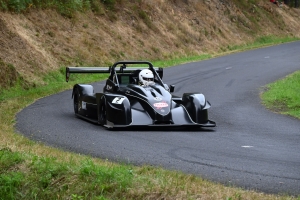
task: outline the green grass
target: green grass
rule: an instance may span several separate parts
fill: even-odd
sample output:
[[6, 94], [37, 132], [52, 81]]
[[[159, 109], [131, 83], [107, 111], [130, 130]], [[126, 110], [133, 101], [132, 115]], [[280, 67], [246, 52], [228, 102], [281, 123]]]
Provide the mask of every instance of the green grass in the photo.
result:
[[[0, 188], [0, 200], [21, 199], [141, 199], [255, 199], [282, 199], [286, 200], [293, 199], [300, 199], [300, 197], [269, 195], [253, 191], [247, 191], [210, 182], [193, 175], [189, 175], [174, 171], [169, 171], [159, 168], [147, 166], [135, 166], [112, 163], [108, 161], [68, 152], [46, 146], [15, 133], [14, 126], [16, 113], [39, 98], [71, 88], [76, 83], [87, 83], [105, 79], [108, 75], [93, 75], [89, 74], [79, 75], [72, 75], [69, 84], [65, 82], [64, 67], [49, 74], [43, 78], [46, 84], [25, 90], [18, 84], [9, 90], [1, 91], [0, 108]], [[268, 86], [268, 91], [262, 95], [263, 99], [267, 96], [274, 97], [274, 94], [267, 94], [273, 90], [278, 94], [288, 91], [289, 97], [276, 96], [275, 100], [285, 107], [291, 107], [294, 112], [299, 114], [299, 71], [295, 74]], [[178, 64], [211, 58], [219, 55], [200, 55], [165, 61], [153, 61], [154, 66], [164, 67], [173, 66]], [[263, 46], [273, 44], [273, 40], [257, 41]], [[265, 105], [274, 104], [269, 101]], [[286, 85], [288, 89], [281, 87]], [[259, 46], [254, 44], [255, 48]]]
[[0, 168], [1, 172], [0, 179], [0, 199], [70, 199], [105, 199], [104, 196], [108, 196], [112, 198], [122, 199], [122, 195], [130, 188], [132, 187], [133, 172], [131, 167], [125, 165], [111, 166], [111, 167], [96, 165], [92, 160], [88, 158], [79, 163], [75, 163], [71, 160], [63, 163], [56, 161], [56, 158], [52, 157], [41, 157], [17, 152], [13, 152], [7, 148], [0, 150], [0, 159], [1, 163]]
[[6, 164], [0, 166], [0, 199], [6, 200], [19, 199], [80, 199], [183, 199], [230, 199], [234, 200], [243, 199], [264, 199], [271, 200], [276, 199], [289, 200], [296, 199], [296, 197], [268, 195], [251, 191], [246, 191], [236, 188], [225, 187], [219, 184], [214, 184], [192, 175], [186, 175], [180, 172], [174, 172], [148, 166], [140, 167], [136, 167], [128, 165], [102, 164], [90, 158], [84, 157], [79, 160], [75, 154], [62, 162], [51, 156], [38, 156], [26, 153], [14, 152], [6, 148], [0, 150], [0, 161]]
[[53, 71], [46, 75], [43, 79], [45, 82], [45, 84], [40, 86], [31, 87], [30, 89], [24, 89], [21, 83], [17, 83], [14, 87], [12, 87], [8, 90], [0, 90], [1, 91], [0, 102], [6, 100], [23, 97], [25, 98], [27, 97], [31, 97], [36, 98], [59, 92], [60, 91], [71, 88], [73, 85], [79, 82], [84, 83], [89, 83], [101, 80], [103, 80], [108, 77], [107, 74], [83, 74], [79, 75], [77, 74], [73, 74], [71, 75], [68, 83], [66, 82], [65, 73], [65, 67], [61, 67], [58, 71]]
[[299, 40], [299, 39], [295, 37], [291, 37], [281, 38], [271, 35], [267, 35], [269, 36], [262, 36], [258, 38], [255, 39], [252, 43], [241, 45], [230, 45], [226, 48], [223, 47], [220, 49], [226, 52], [239, 51], [244, 51], [246, 50], [258, 48], [264, 46], [268, 46], [278, 44], [295, 41]]
[[265, 87], [265, 91], [261, 96], [263, 104], [268, 108], [276, 112], [296, 117], [300, 119], [300, 71], [298, 71], [280, 80], [273, 83], [269, 84]]
[[152, 62], [154, 66], [163, 67], [167, 67], [174, 66], [180, 64], [191, 62], [203, 60], [208, 59], [213, 57], [213, 55], [209, 54], [205, 54], [201, 55], [198, 55], [186, 57], [176, 58], [171, 60], [155, 61]]

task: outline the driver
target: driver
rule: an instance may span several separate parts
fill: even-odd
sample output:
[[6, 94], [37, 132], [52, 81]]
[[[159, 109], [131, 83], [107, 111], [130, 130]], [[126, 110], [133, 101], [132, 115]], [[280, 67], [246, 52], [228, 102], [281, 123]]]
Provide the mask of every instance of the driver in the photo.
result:
[[148, 69], [143, 69], [139, 74], [139, 84], [143, 86], [147, 86], [155, 84], [154, 83], [154, 76], [152, 71]]

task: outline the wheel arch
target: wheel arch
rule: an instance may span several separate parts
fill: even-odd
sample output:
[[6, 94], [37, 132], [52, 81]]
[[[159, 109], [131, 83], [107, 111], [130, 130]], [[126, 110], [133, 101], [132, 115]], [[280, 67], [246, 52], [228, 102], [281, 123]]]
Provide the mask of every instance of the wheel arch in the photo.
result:
[[[100, 94], [96, 94], [97, 103], [98, 107], [97, 112], [98, 112], [98, 116], [101, 116], [101, 111], [103, 104], [105, 104], [106, 120], [111, 123], [117, 125], [129, 125], [132, 121], [131, 105], [127, 97], [122, 95], [112, 94], [111, 93], [107, 94], [103, 94], [99, 93]], [[103, 125], [105, 125], [103, 123], [98, 120], [98, 122]]]
[[208, 113], [207, 109], [211, 106], [209, 102], [208, 102], [203, 94], [195, 93], [184, 93], [182, 97], [182, 105], [185, 107], [193, 121], [197, 123], [203, 123], [207, 121], [208, 121]]

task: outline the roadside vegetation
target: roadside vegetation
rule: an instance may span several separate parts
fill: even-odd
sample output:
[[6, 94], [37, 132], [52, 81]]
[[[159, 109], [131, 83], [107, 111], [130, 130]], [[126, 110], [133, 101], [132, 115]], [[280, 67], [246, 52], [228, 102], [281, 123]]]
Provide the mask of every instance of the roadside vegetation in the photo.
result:
[[[72, 76], [69, 83], [65, 83], [65, 75], [64, 66], [60, 70], [50, 73], [43, 78], [46, 84], [27, 88], [26, 91], [20, 82], [8, 90], [2, 91], [0, 102], [0, 135], [1, 139], [0, 148], [0, 199], [6, 200], [13, 199], [109, 199], [219, 199], [230, 200], [251, 199], [290, 200], [295, 199], [300, 200], [300, 198], [286, 195], [277, 195], [265, 194], [255, 191], [249, 191], [204, 180], [200, 177], [175, 171], [168, 171], [160, 168], [149, 166], [134, 166], [126, 164], [117, 164], [109, 161], [69, 152], [65, 152], [28, 139], [19, 134], [15, 133], [14, 126], [16, 113], [39, 98], [71, 88], [79, 79], [78, 75]], [[164, 61], [153, 61], [154, 66], [168, 67], [178, 64], [206, 59], [225, 54], [221, 53], [200, 55], [200, 56], [187, 57]], [[260, 38], [255, 42], [251, 44], [231, 47], [235, 51], [239, 51], [296, 40], [296, 38], [275, 39], [267, 38]], [[287, 85], [290, 89], [294, 88], [295, 92], [288, 92], [290, 97], [283, 97], [281, 102], [288, 106], [291, 98], [297, 99], [293, 109], [299, 114], [299, 82], [299, 72], [292, 76], [292, 82]], [[104, 75], [80, 75], [80, 82], [92, 82], [105, 79]], [[284, 89], [270, 86], [276, 92], [281, 94]], [[285, 79], [275, 85], [286, 85]]]
[[[245, 199], [300, 200], [300, 197], [264, 194], [260, 192], [244, 190], [230, 185], [223, 185], [204, 180], [200, 177], [150, 166], [137, 166], [113, 163], [109, 161], [64, 151], [30, 140], [15, 132], [15, 117], [18, 112], [38, 99], [71, 88], [75, 82], [87, 83], [106, 79], [104, 75], [71, 75], [69, 83], [65, 82], [65, 66], [108, 66], [117, 60], [150, 60], [155, 66], [168, 67], [183, 63], [197, 61], [235, 52], [292, 41], [299, 40], [299, 10], [286, 7], [279, 8], [267, 1], [260, 0], [238, 1], [221, 1], [217, 0], [199, 1], [93, 0], [0, 0], [0, 155], [0, 200], [26, 199], [100, 199], [213, 199], [236, 200]], [[265, 89], [266, 93], [262, 94], [263, 102], [271, 109], [299, 117], [299, 72], [285, 79], [269, 85]], [[289, 89], [282, 89], [286, 84]]]
[[261, 95], [263, 104], [272, 111], [292, 116], [300, 119], [300, 71], [298, 71], [284, 78], [273, 83], [271, 83], [264, 87], [265, 93], [264, 91]]

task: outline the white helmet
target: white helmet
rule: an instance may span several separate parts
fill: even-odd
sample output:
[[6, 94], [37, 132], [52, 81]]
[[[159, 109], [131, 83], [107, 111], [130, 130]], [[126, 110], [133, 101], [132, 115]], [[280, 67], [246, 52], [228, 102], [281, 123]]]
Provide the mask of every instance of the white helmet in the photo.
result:
[[154, 84], [154, 76], [152, 71], [148, 69], [143, 69], [139, 74], [139, 80], [141, 83], [142, 84], [146, 86]]

